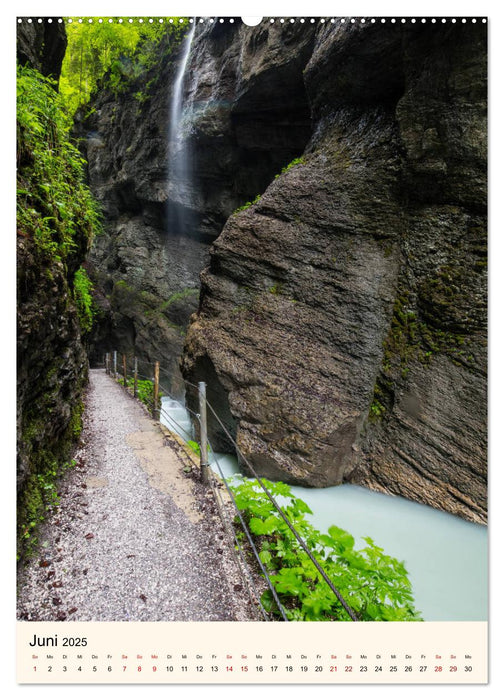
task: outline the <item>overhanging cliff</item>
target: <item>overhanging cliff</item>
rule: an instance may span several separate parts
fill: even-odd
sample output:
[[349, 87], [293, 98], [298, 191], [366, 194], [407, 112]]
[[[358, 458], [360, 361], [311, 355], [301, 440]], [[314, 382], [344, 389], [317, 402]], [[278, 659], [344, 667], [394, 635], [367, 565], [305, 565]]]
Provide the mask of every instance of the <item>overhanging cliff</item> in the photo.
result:
[[[169, 181], [168, 119], [178, 60], [162, 60], [142, 94], [100, 95], [85, 125], [90, 184], [106, 210], [106, 234], [96, 241], [91, 260], [103, 294], [104, 322], [95, 355], [113, 346], [160, 362], [173, 374], [185, 341], [181, 372], [189, 381], [207, 380], [209, 396], [245, 455], [262, 475], [314, 486], [325, 486], [349, 480], [417, 500], [480, 523], [486, 519], [486, 34], [485, 25], [385, 26], [339, 23], [314, 26], [262, 23], [254, 29], [238, 24], [197, 27], [184, 79], [188, 129], [184, 137], [192, 159], [191, 177], [178, 182]], [[169, 231], [167, 211], [174, 204], [187, 213], [192, 226]], [[230, 447], [217, 426], [210, 426], [215, 447]]]
[[[210, 264], [202, 275], [201, 307], [189, 330], [183, 363], [184, 375], [190, 379], [218, 378], [217, 405], [228, 415], [239, 447], [261, 475], [322, 487], [348, 480], [405, 496], [482, 523], [486, 517], [486, 41], [485, 27], [390, 28], [348, 25], [318, 29], [313, 50], [302, 73], [312, 115], [312, 136], [301, 161], [276, 178], [253, 206], [230, 217], [211, 251]], [[266, 58], [259, 65], [257, 80], [268, 71]]]

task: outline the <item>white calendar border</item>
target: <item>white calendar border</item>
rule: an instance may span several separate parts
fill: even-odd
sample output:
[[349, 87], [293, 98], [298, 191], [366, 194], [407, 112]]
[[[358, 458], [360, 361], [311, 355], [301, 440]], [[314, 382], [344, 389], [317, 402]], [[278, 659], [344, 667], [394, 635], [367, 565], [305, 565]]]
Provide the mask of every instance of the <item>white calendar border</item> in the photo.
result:
[[[332, 2], [317, 0], [306, 2], [279, 0], [260, 0], [237, 3], [223, 0], [175, 2], [143, 2], [140, 9], [130, 2], [91, 1], [83, 3], [53, 2], [21, 2], [1, 12], [0, 30], [2, 35], [3, 66], [9, 67], [15, 48], [13, 27], [15, 16], [39, 15], [42, 9], [44, 15], [83, 14], [93, 16], [135, 13], [158, 15], [171, 14], [209, 16], [299, 16], [308, 12], [316, 16], [390, 16], [404, 14], [408, 16], [461, 16], [465, 15], [489, 16], [489, 41], [491, 66], [504, 65], [504, 42], [500, 39], [502, 10], [491, 2], [445, 2], [426, 0], [422, 3], [376, 2]], [[502, 262], [502, 238], [498, 235], [500, 219], [499, 214], [492, 205], [490, 223], [492, 251], [491, 264], [491, 326], [490, 363], [492, 383], [490, 387], [490, 462], [493, 467], [490, 474], [490, 504], [496, 507], [496, 512], [490, 509], [491, 585], [497, 592], [502, 583], [498, 536], [502, 508], [498, 508], [496, 494], [503, 492], [498, 458], [500, 454], [493, 436], [498, 435], [502, 419], [501, 396], [504, 389], [501, 372], [495, 360], [502, 335], [498, 323], [497, 311], [503, 298], [498, 269], [494, 261]], [[315, 686], [318, 697], [335, 697], [335, 693], [359, 694], [365, 689], [377, 699], [408, 695], [461, 698], [490, 693], [490, 698], [502, 691], [503, 660], [500, 656], [498, 633], [503, 621], [502, 596], [498, 594], [491, 597], [489, 639], [490, 683], [486, 686], [459, 685], [453, 686], [420, 686], [397, 684], [382, 686]], [[8, 697], [26, 697], [35, 693], [37, 698], [71, 697], [87, 697], [91, 689], [86, 685], [18, 686], [15, 680], [15, 567], [11, 565], [2, 582], [2, 688], [8, 691]], [[496, 70], [490, 70], [490, 84], [493, 88], [491, 105], [490, 134], [491, 153], [490, 164], [490, 203], [499, 199], [501, 191], [496, 154], [502, 153], [502, 137], [496, 125], [504, 123], [501, 97], [497, 91], [498, 75]], [[289, 698], [306, 698], [307, 686], [205, 686], [205, 698], [235, 697], [239, 691], [241, 698], [257, 698], [257, 692], [266, 697], [278, 697], [279, 687], [288, 687]], [[2, 264], [8, 263], [10, 268], [1, 270], [1, 299], [10, 321], [9, 334], [13, 333], [14, 268], [12, 262], [13, 247], [6, 243], [7, 255], [2, 256]], [[8, 534], [10, 546], [4, 555], [9, 567], [14, 554], [15, 509], [12, 495], [15, 491], [15, 477], [11, 474], [8, 489], [4, 489], [3, 532]], [[5, 233], [14, 229], [14, 168], [2, 168], [2, 196], [5, 200], [3, 209], [12, 225], [3, 224]], [[8, 446], [4, 460], [5, 470], [14, 464], [13, 436], [16, 431], [12, 412], [3, 422], [2, 437], [7, 436]], [[15, 111], [15, 87], [11, 79], [11, 97], [8, 113], [2, 115], [3, 134], [12, 134], [13, 115]], [[137, 686], [96, 686], [108, 694], [138, 698]], [[13, 335], [10, 344], [2, 349], [2, 368], [14, 367]], [[5, 162], [14, 164], [15, 146], [13, 138], [5, 143]], [[12, 410], [15, 402], [15, 376], [11, 376], [7, 389], [8, 404]], [[177, 685], [175, 698], [189, 697], [197, 686]], [[151, 684], [147, 692], [173, 694], [176, 690]], [[6, 70], [6, 79], [13, 78]], [[401, 623], [406, 625], [427, 623]]]

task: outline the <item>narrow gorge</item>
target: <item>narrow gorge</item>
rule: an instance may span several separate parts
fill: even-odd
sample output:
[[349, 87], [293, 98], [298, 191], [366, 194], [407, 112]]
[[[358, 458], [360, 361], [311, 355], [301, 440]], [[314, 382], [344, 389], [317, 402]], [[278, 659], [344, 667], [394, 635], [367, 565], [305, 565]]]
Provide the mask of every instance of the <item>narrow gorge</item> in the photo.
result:
[[[183, 394], [183, 379], [207, 381], [210, 402], [214, 404], [240, 447], [261, 475], [291, 483], [322, 487], [349, 481], [410, 498], [477, 522], [486, 522], [486, 28], [482, 26], [363, 26], [339, 21], [323, 25], [262, 23], [254, 29], [240, 24], [198, 24], [176, 59], [156, 65], [139, 100], [137, 85], [117, 98], [102, 90], [79, 129], [84, 138], [90, 185], [105, 213], [105, 234], [94, 241], [89, 267], [101, 296], [103, 315], [90, 357], [97, 362], [110, 347], [160, 361], [170, 372], [171, 389], [177, 397]], [[171, 181], [169, 124], [177, 78], [182, 81], [183, 103], [178, 149], [188, 161]], [[230, 450], [226, 436], [213, 424], [212, 436], [219, 449]]]
[[[100, 211], [101, 223], [76, 212], [72, 243], [66, 243], [61, 201], [41, 204], [48, 191], [44, 173], [33, 177], [33, 150], [22, 128], [18, 133], [18, 175], [26, 209], [45, 225], [54, 216], [58, 250], [44, 239], [34, 219], [18, 221], [18, 478], [24, 537], [39, 506], [42, 473], [68, 458], [71, 442], [77, 436], [89, 363], [99, 367], [110, 350], [138, 357], [145, 367], [160, 361], [163, 386], [196, 411], [197, 397], [192, 386], [205, 380], [209, 402], [223, 419], [224, 428], [209, 416], [210, 441], [219, 452], [233, 452], [228, 432], [261, 477], [316, 488], [351, 483], [418, 502], [478, 524], [487, 521], [487, 37], [485, 24], [385, 24], [340, 20], [311, 23], [268, 21], [251, 28], [237, 18], [230, 22], [187, 20], [163, 34], [140, 36], [149, 52], [138, 70], [134, 51], [119, 53], [96, 79], [95, 89], [76, 109], [69, 138], [79, 146], [86, 181]], [[18, 62], [58, 80], [67, 42], [63, 25], [21, 25], [18, 31]], [[93, 325], [87, 325], [84, 298], [80, 274], [92, 282]]]

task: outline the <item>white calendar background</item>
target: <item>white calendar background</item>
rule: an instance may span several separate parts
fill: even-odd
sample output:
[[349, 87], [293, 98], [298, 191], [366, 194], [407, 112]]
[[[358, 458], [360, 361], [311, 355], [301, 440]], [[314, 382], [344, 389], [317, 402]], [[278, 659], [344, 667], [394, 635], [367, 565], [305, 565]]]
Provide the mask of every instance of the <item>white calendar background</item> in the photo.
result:
[[[11, 569], [3, 587], [4, 609], [2, 632], [3, 685], [11, 695], [46, 697], [78, 696], [95, 692], [135, 697], [144, 691], [138, 684], [150, 684], [146, 692], [163, 693], [163, 697], [186, 697], [197, 692], [209, 697], [257, 697], [258, 692], [272, 698], [284, 693], [294, 697], [306, 697], [306, 693], [317, 693], [319, 697], [335, 697], [337, 693], [372, 693], [374, 697], [411, 694], [478, 698], [482, 693], [502, 691], [503, 646], [499, 646], [499, 624], [502, 610], [498, 556], [498, 516], [495, 512], [492, 521], [492, 597], [490, 625], [486, 623], [301, 623], [292, 625], [253, 623], [21, 623], [14, 621], [15, 574]], [[176, 3], [176, 7], [150, 2], [140, 12], [184, 14], [294, 14], [303, 12], [301, 3], [270, 3], [263, 9], [258, 2], [235, 5], [224, 3]], [[400, 4], [372, 3], [319, 3], [309, 9], [316, 14], [395, 13]], [[89, 2], [84, 9], [87, 14], [115, 14], [123, 4]], [[44, 14], [64, 14], [84, 12], [77, 4], [46, 3]], [[459, 14], [465, 11], [492, 15], [492, 10], [483, 3], [460, 2], [450, 10]], [[434, 2], [423, 2], [417, 10], [408, 5], [408, 13], [422, 12], [435, 15], [451, 11]], [[34, 649], [29, 644], [34, 636], [58, 638], [58, 646]], [[12, 9], [12, 16], [37, 12], [35, 3], [23, 3]], [[493, 444], [494, 472], [490, 481], [490, 495], [498, 489], [496, 448]], [[86, 647], [62, 646], [63, 638], [87, 638]], [[56, 683], [77, 685], [50, 685], [49, 673], [59, 674]], [[6, 514], [12, 524], [15, 517], [10, 505]], [[494, 50], [499, 50], [497, 32], [493, 32]], [[494, 398], [492, 408], [496, 419], [500, 411]], [[14, 47], [3, 42], [5, 52], [13, 53]], [[13, 463], [14, 455], [9, 451], [6, 463]], [[500, 379], [496, 370], [494, 380]]]
[[487, 683], [487, 623], [308, 623], [270, 624], [249, 622], [243, 623], [38, 623], [18, 623], [17, 637], [18, 657], [18, 682], [25, 683], [188, 683], [246, 684], [251, 683], [373, 684], [388, 683]]

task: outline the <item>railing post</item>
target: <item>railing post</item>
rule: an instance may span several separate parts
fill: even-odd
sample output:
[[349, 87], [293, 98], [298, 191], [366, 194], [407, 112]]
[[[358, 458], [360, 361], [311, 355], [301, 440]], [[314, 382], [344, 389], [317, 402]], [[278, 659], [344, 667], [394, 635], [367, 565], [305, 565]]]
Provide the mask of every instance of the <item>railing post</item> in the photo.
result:
[[117, 377], [117, 352], [118, 351], [114, 350], [113, 355], [113, 374], [115, 380]]
[[109, 373], [110, 375], [110, 368], [109, 363], [110, 365], [110, 359], [108, 351], [105, 355], [105, 367], [107, 376]]
[[124, 386], [126, 389], [127, 385], [127, 373], [126, 356], [124, 353], [122, 356], [123, 372], [124, 382]]
[[207, 416], [206, 393], [206, 386], [205, 382], [198, 382], [199, 396], [199, 404], [200, 436], [200, 467], [202, 480], [204, 484], [208, 484], [210, 479], [207, 449]]
[[152, 415], [155, 420], [159, 420], [158, 399], [159, 401], [159, 362], [156, 360], [154, 368], [154, 392], [153, 407], [153, 411]]
[[134, 378], [133, 391], [133, 395], [136, 399], [137, 398], [138, 390], [138, 360], [136, 356], [134, 359]]

